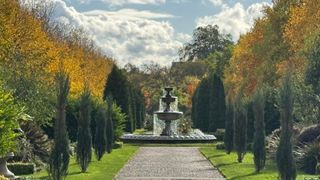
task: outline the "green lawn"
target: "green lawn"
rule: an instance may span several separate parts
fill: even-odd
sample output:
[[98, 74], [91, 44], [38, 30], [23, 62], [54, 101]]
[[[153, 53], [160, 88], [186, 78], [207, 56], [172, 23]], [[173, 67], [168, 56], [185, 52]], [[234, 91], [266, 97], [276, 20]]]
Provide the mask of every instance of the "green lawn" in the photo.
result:
[[[223, 175], [228, 179], [247, 180], [268, 179], [273, 180], [277, 179], [277, 174], [276, 165], [270, 161], [267, 162], [266, 167], [261, 173], [256, 173], [255, 168], [253, 162], [253, 157], [252, 153], [246, 153], [243, 163], [237, 163], [237, 157], [236, 153], [232, 153], [228, 155], [222, 150], [218, 150], [214, 147], [201, 147], [200, 150], [205, 157], [210, 160], [213, 165], [218, 168]], [[300, 180], [311, 180], [311, 179], [315, 180], [320, 179], [320, 176], [315, 176], [299, 174], [297, 179]]]
[[[110, 154], [105, 154], [101, 160], [102, 161], [97, 161], [94, 155], [93, 159], [89, 166], [88, 172], [86, 173], [81, 173], [79, 166], [76, 163], [74, 157], [72, 157], [69, 166], [69, 174], [66, 179], [69, 180], [111, 180], [115, 177], [118, 172], [124, 165], [135, 153], [138, 149], [139, 147], [137, 146], [123, 145], [123, 147], [118, 149], [114, 149], [112, 153]], [[27, 175], [28, 178], [37, 179], [48, 179], [47, 176], [47, 171], [43, 171], [32, 175]]]

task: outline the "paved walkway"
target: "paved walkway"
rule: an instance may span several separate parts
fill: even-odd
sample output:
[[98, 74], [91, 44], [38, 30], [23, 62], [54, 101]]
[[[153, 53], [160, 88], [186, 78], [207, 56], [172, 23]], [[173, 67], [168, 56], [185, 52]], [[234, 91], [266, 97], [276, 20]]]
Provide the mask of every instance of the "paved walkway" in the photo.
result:
[[223, 177], [199, 151], [197, 147], [141, 147], [138, 151], [136, 155], [125, 165], [119, 173], [116, 179], [121, 180], [167, 180], [172, 179], [187, 180], [191, 179], [204, 180], [208, 179], [213, 180], [219, 180], [224, 179]]

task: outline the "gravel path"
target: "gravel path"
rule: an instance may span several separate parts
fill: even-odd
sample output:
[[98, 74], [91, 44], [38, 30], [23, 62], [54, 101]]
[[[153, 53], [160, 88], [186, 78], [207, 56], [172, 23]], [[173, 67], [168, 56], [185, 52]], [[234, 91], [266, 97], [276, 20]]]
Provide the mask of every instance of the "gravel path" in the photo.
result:
[[155, 179], [160, 180], [177, 179], [182, 180], [193, 179], [204, 180], [208, 179], [213, 180], [219, 180], [224, 179], [223, 177], [199, 151], [197, 147], [141, 147], [138, 151], [136, 155], [124, 166], [115, 179], [122, 180], [151, 180]]

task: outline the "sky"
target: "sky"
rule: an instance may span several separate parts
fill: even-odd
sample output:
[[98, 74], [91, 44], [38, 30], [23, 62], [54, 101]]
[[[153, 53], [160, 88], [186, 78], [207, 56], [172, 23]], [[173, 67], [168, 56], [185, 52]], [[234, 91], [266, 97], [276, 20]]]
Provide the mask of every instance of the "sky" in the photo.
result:
[[200, 26], [213, 25], [218, 25], [221, 33], [227, 34], [231, 34], [235, 42], [238, 40], [240, 35], [248, 32], [253, 25], [256, 18], [261, 18], [264, 14], [260, 11], [266, 6], [271, 6], [271, 0], [166, 0], [49, 0], [55, 4], [55, 9], [54, 18], [60, 22], [73, 25], [77, 27], [81, 27], [104, 53], [116, 60], [117, 64], [122, 67], [128, 63], [138, 66], [154, 62], [164, 66], [170, 65], [172, 61], [177, 61], [178, 57], [178, 50], [187, 42], [192, 41], [192, 34], [195, 29]]

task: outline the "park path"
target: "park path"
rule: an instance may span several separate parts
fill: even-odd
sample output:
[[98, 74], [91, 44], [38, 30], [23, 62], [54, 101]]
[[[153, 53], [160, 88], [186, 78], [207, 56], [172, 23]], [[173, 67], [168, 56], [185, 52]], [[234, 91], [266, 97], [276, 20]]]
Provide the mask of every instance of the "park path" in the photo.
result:
[[200, 180], [204, 180], [208, 179], [213, 180], [220, 180], [224, 179], [223, 177], [199, 151], [197, 147], [141, 147], [138, 151], [136, 155], [125, 165], [116, 177], [117, 180], [169, 180], [173, 179], [186, 180], [193, 179]]

